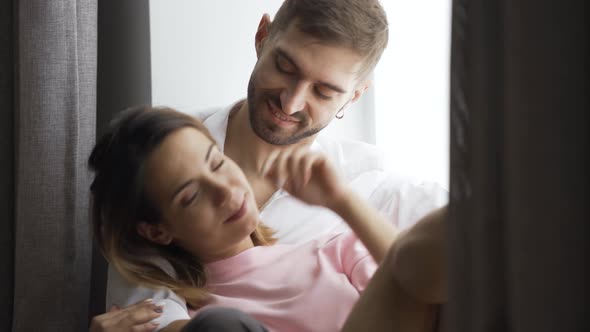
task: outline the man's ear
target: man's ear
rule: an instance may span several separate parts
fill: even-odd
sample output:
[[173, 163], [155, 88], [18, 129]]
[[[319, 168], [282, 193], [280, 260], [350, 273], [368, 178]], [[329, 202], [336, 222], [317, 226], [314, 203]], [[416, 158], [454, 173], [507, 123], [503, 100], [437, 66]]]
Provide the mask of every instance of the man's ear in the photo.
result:
[[139, 235], [148, 240], [155, 243], [163, 245], [167, 245], [172, 242], [173, 238], [169, 231], [165, 229], [162, 224], [150, 224], [146, 222], [140, 222], [137, 226], [137, 231]]
[[271, 22], [269, 14], [265, 13], [262, 17], [259, 24], [255, 37], [255, 46], [257, 57], [260, 57], [264, 44], [267, 39], [269, 35], [270, 31]]
[[354, 92], [350, 102], [351, 104], [356, 102], [365, 92], [372, 84], [372, 80], [368, 79], [367, 79], [357, 86], [357, 87]]

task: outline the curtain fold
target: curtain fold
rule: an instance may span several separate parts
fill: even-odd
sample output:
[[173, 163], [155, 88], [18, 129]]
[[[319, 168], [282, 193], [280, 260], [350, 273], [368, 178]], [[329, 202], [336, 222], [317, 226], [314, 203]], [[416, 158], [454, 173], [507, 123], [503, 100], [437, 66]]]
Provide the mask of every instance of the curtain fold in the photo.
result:
[[0, 262], [3, 266], [0, 270], [0, 331], [10, 331], [12, 318], [12, 305], [14, 282], [13, 274], [14, 260], [14, 230], [13, 226], [14, 208], [14, 136], [13, 127], [14, 117], [12, 111], [14, 107], [14, 68], [13, 64], [14, 54], [13, 11], [12, 1], [1, 1], [0, 6], [0, 212], [1, 216], [0, 221]]
[[96, 113], [96, 0], [23, 0], [15, 2], [16, 8], [16, 103], [14, 111], [15, 156], [14, 281], [12, 331], [83, 331], [87, 329], [87, 312], [88, 308], [92, 243], [89, 216], [89, 192], [90, 176], [85, 162], [95, 141]]
[[451, 275], [448, 331], [590, 331], [590, 264], [590, 210], [588, 199], [590, 195], [589, 120], [589, 10], [587, 1], [513, 1], [455, 0], [453, 4], [451, 80], [451, 202], [450, 211]]

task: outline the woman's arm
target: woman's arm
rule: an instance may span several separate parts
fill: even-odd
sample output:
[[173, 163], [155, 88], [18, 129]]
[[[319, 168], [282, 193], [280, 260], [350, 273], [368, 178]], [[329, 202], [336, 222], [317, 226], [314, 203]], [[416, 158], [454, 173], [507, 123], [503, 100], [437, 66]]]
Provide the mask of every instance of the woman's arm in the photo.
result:
[[365, 246], [377, 263], [382, 262], [396, 238], [398, 232], [393, 225], [389, 223], [359, 195], [349, 190], [339, 198], [330, 208], [340, 216], [351, 228], [360, 240]]
[[285, 150], [275, 156], [271, 156], [263, 169], [263, 174], [267, 176], [279, 186], [281, 186], [294, 196], [309, 204], [324, 206], [339, 214], [349, 225], [377, 262], [381, 262], [387, 253], [396, 237], [396, 229], [391, 223], [387, 223], [364, 199], [352, 191], [341, 178], [333, 165], [323, 154], [309, 151], [304, 148], [299, 148], [292, 150]]
[[400, 235], [393, 245], [387, 258], [384, 263], [394, 276], [398, 283], [412, 296], [426, 303], [442, 303], [447, 301], [448, 295], [448, 265], [447, 206], [435, 210], [419, 220], [415, 225]]
[[447, 216], [447, 209], [445, 207], [434, 211], [424, 217], [410, 229], [401, 234], [395, 242], [352, 310], [342, 331], [349, 332], [364, 330], [368, 331], [431, 332], [441, 330], [442, 303], [446, 302], [448, 290], [448, 255], [446, 230]]
[[186, 325], [187, 325], [190, 320], [178, 320], [171, 323], [167, 326], [160, 331], [162, 332], [181, 332]]

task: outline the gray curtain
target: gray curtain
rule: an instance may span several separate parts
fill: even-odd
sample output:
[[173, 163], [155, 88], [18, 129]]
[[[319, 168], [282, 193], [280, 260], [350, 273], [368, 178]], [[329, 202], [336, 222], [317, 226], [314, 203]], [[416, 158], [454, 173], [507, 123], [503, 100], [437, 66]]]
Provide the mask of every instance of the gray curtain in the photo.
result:
[[590, 185], [589, 52], [589, 1], [521, 1], [453, 0], [451, 91], [451, 202], [450, 210], [451, 276], [448, 330], [456, 332], [491, 331], [590, 331]]
[[2, 316], [0, 331], [87, 331], [87, 321], [92, 247], [89, 218], [89, 193], [90, 175], [86, 166], [86, 161], [95, 139], [96, 99], [96, 28], [97, 0], [22, 0], [2, 3], [2, 40], [2, 79], [1, 102], [2, 144], [0, 148], [2, 164], [2, 208], [8, 212], [3, 214], [1, 252], [3, 261], [8, 267], [1, 270]]

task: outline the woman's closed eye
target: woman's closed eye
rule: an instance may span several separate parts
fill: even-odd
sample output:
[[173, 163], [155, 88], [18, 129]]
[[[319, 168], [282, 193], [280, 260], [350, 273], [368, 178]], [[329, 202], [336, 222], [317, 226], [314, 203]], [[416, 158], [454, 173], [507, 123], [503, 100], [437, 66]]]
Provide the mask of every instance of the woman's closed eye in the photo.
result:
[[[186, 192], [184, 193], [181, 199], [181, 205], [185, 207], [188, 206], [193, 203], [198, 196], [199, 192], [198, 188], [187, 188]], [[211, 171], [214, 172], [216, 171], [223, 166], [224, 162], [224, 158], [220, 157], [218, 161], [212, 163], [212, 166]]]
[[219, 161], [212, 163], [212, 166], [213, 164], [211, 171], [215, 172], [216, 171], [223, 166], [224, 162], [224, 158], [222, 157], [219, 158]]
[[199, 192], [198, 188], [190, 188], [184, 192], [180, 202], [181, 202], [181, 205], [185, 207], [191, 204], [197, 197]]

